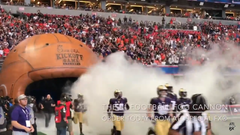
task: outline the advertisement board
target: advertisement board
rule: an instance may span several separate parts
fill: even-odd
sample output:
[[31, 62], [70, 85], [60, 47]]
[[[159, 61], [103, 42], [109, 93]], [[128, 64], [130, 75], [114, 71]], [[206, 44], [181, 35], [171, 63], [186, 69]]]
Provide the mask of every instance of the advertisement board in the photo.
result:
[[[223, 4], [227, 3], [225, 4], [229, 3], [229, 4], [233, 3], [233, 1], [240, 1], [240, 0], [187, 0], [190, 1], [205, 2], [216, 3], [225, 3]], [[239, 3], [240, 3], [240, 2], [239, 2]]]
[[240, 0], [232, 0], [232, 3], [235, 4], [240, 4]]

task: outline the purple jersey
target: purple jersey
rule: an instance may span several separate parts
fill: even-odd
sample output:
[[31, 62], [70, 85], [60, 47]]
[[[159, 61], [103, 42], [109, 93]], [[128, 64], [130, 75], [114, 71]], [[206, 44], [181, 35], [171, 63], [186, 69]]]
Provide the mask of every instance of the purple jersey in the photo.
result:
[[177, 101], [176, 105], [177, 107], [177, 111], [180, 111], [184, 109], [189, 109], [189, 106], [191, 102], [191, 99], [187, 98], [179, 98]]
[[171, 92], [170, 91], [167, 95], [167, 98], [168, 96], [171, 100], [172, 104], [172, 110], [173, 110], [177, 109], [175, 108], [177, 100], [178, 99], [176, 94]]
[[169, 118], [169, 111], [172, 109], [170, 108], [172, 104], [171, 101], [171, 99], [167, 97], [166, 97], [164, 101], [160, 100], [160, 98], [158, 97], [156, 98], [152, 98], [150, 102], [150, 103], [153, 107], [154, 112], [154, 116], [157, 120], [158, 119], [164, 120]]
[[119, 99], [115, 98], [111, 98], [109, 102], [110, 107], [113, 112], [113, 114], [119, 116], [123, 116], [124, 115], [124, 111], [126, 107], [127, 102], [127, 98], [121, 98]]

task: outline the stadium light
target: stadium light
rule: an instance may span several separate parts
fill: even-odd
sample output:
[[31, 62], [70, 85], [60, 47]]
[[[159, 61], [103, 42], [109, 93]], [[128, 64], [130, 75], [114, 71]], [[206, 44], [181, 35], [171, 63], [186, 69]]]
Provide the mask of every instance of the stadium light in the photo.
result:
[[224, 8], [228, 8], [228, 6], [230, 5], [226, 4], [225, 3]]
[[204, 5], [204, 2], [200, 2], [199, 5], [202, 6]]

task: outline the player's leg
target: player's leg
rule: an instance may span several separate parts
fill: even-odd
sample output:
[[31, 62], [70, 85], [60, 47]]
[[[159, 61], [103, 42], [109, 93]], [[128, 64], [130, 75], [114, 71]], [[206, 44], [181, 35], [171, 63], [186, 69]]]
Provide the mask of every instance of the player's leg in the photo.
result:
[[168, 135], [169, 129], [171, 125], [171, 123], [167, 120], [163, 121], [162, 120], [163, 127], [164, 125], [163, 130], [163, 135]]
[[121, 117], [114, 115], [113, 114], [113, 118], [115, 129], [116, 127], [115, 135], [121, 135], [121, 129], [122, 131], [121, 125], [122, 127], [121, 121]]
[[113, 129], [111, 131], [111, 135], [115, 135], [116, 129], [115, 125], [113, 123]]
[[74, 112], [74, 115], [73, 120], [74, 124], [80, 123], [78, 121], [78, 112]]
[[[163, 125], [167, 123], [162, 120], [157, 120], [156, 123], [155, 127], [155, 131], [156, 135], [167, 135], [168, 133], [169, 127], [168, 129], [165, 129], [165, 125]], [[167, 130], [167, 133], [166, 131]]]
[[119, 129], [116, 130], [116, 135], [121, 135], [121, 131], [123, 130], [124, 126], [124, 117], [119, 117], [120, 126]]
[[83, 132], [83, 114], [81, 113], [79, 113], [79, 125], [80, 131], [80, 135], [84, 135]]

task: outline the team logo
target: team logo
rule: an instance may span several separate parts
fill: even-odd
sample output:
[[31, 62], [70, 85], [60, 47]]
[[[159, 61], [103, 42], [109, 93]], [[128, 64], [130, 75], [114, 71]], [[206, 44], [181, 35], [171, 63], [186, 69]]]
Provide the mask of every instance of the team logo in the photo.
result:
[[58, 45], [57, 50], [59, 53], [63, 52], [63, 45]]
[[229, 131], [233, 131], [236, 126], [235, 126], [234, 122], [230, 122], [229, 125]]

